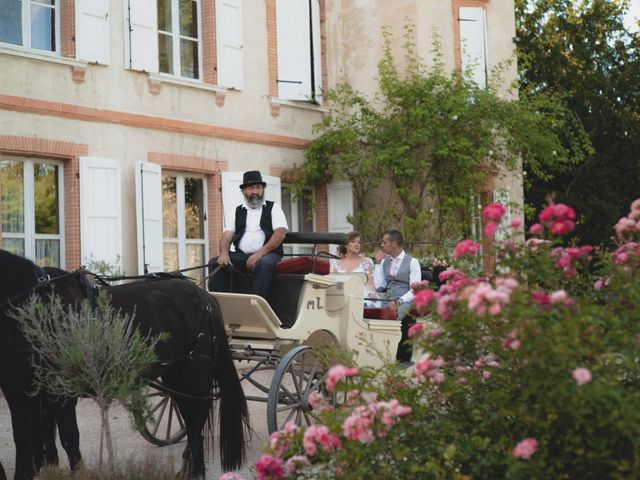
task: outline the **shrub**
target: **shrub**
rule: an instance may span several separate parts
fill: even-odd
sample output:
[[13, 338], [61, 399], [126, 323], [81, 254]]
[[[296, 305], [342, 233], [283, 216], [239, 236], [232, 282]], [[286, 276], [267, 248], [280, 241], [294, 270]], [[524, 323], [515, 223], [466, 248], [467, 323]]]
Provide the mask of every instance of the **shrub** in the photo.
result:
[[[552, 204], [541, 213], [535, 236], [520, 244], [508, 238], [498, 246], [498, 275], [473, 277], [462, 270], [449, 269], [440, 277], [446, 282], [431, 295], [420, 295], [421, 326], [411, 330], [415, 347], [425, 352], [411, 369], [401, 371], [393, 365], [381, 370], [334, 368], [330, 373], [340, 405], [332, 409], [329, 402], [314, 397], [314, 407], [323, 410], [323, 423], [302, 431], [292, 425], [272, 436], [268, 450], [257, 466], [258, 478], [423, 478], [427, 479], [640, 478], [640, 318], [638, 306], [640, 302], [640, 201], [635, 201], [628, 217], [616, 226], [620, 246], [612, 253], [585, 246], [562, 245], [562, 235], [573, 229], [575, 214], [569, 206]], [[492, 223], [499, 214], [494, 210], [484, 220]], [[476, 254], [461, 246], [460, 253]]]

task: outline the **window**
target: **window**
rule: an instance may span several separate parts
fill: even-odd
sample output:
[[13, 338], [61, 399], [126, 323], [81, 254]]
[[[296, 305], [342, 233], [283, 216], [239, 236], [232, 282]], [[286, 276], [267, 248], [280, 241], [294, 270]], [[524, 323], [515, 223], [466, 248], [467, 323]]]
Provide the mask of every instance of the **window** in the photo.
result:
[[198, 0], [158, 0], [157, 6], [158, 20], [158, 38], [159, 72], [194, 79], [200, 79], [200, 68], [199, 13], [200, 5]]
[[485, 14], [484, 9], [480, 7], [459, 7], [459, 27], [461, 58], [461, 69], [465, 74], [469, 74], [471, 79], [478, 84], [479, 87], [485, 88], [487, 83], [487, 38]]
[[319, 0], [276, 0], [276, 28], [278, 97], [282, 99], [310, 101], [316, 103], [321, 103], [322, 85], [320, 20], [320, 7]]
[[[292, 191], [285, 185], [282, 189], [282, 207], [286, 217], [291, 232], [314, 232], [313, 214], [309, 200], [305, 198], [295, 198]], [[288, 245], [284, 244], [284, 251], [286, 255], [298, 255], [313, 254], [313, 246], [293, 244]]]
[[0, 156], [0, 212], [2, 219], [2, 244], [3, 248], [16, 254], [30, 258], [40, 265], [62, 267], [62, 228], [63, 168], [61, 163], [37, 159], [28, 159]]
[[51, 52], [58, 52], [59, 12], [59, 0], [0, 0], [0, 42], [21, 46], [28, 48]]
[[[163, 172], [162, 181], [163, 266], [165, 271], [171, 271], [205, 264], [207, 257], [206, 244], [207, 221], [206, 208], [206, 179], [191, 176]], [[196, 278], [199, 283], [204, 277], [204, 270], [194, 270], [186, 274], [190, 276]]]

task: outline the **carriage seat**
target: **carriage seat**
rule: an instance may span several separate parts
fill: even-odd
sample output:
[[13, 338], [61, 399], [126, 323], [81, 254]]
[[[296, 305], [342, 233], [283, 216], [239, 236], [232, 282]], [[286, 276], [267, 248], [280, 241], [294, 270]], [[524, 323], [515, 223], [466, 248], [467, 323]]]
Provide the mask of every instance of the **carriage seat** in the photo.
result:
[[301, 256], [297, 257], [293, 257], [282, 260], [276, 264], [276, 273], [296, 273], [300, 274], [313, 273], [321, 275], [327, 275], [330, 270], [330, 265], [328, 261], [317, 258], [314, 258], [310, 256]]

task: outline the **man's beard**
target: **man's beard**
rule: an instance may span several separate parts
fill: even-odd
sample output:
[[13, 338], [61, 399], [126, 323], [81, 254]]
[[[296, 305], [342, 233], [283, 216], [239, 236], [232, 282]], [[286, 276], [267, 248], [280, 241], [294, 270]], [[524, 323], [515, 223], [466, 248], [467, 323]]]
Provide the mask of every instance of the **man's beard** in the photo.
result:
[[251, 194], [250, 196], [246, 195], [245, 196], [246, 203], [247, 203], [250, 208], [254, 209], [259, 207], [263, 204], [264, 194], [260, 195], [256, 194]]

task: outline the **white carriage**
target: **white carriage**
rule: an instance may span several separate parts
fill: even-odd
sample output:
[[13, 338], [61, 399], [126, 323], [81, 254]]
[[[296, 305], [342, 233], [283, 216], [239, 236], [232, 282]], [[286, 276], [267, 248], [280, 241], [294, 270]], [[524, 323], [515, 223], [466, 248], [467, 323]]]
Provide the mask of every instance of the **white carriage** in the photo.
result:
[[[322, 390], [326, 366], [316, 353], [316, 346], [329, 343], [357, 352], [356, 363], [361, 366], [380, 366], [382, 359], [361, 344], [364, 337], [378, 352], [394, 353], [401, 336], [399, 321], [366, 318], [364, 311], [364, 274], [328, 273], [327, 252], [318, 252], [318, 246], [344, 243], [345, 234], [315, 233], [288, 233], [284, 243], [307, 244], [313, 245], [313, 254], [286, 260], [279, 265], [267, 299], [248, 293], [250, 281], [243, 277], [235, 278], [232, 293], [211, 292], [220, 304], [234, 358], [241, 365], [247, 361], [248, 368], [242, 368], [241, 380], [254, 386], [262, 395], [246, 396], [249, 401], [267, 402], [267, 423], [270, 434], [291, 420], [301, 425], [313, 423], [314, 416], [308, 402], [309, 394]], [[174, 443], [184, 436], [182, 421], [170, 398], [159, 391], [153, 393], [155, 420], [148, 427], [144, 435], [151, 442], [160, 445]], [[267, 385], [261, 383], [256, 372], [273, 369], [273, 375]]]

